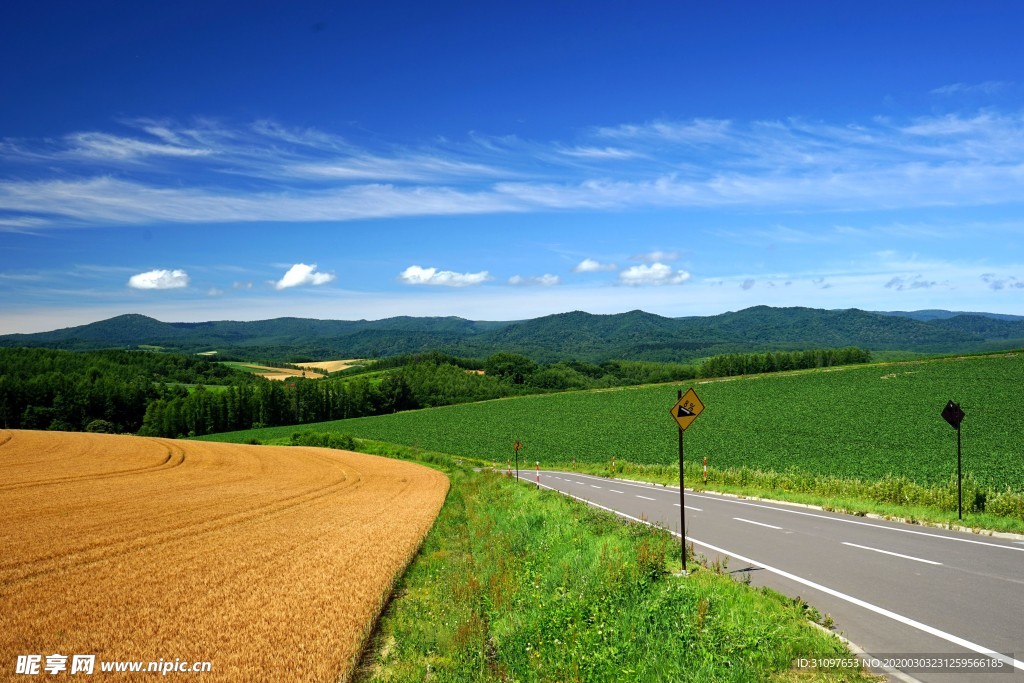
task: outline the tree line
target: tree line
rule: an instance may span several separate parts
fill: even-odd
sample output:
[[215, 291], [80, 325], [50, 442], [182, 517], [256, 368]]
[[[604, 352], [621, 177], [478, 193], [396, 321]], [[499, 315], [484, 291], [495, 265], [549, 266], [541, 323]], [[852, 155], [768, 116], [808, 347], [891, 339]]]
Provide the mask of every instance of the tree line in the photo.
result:
[[137, 432], [141, 427], [148, 404], [169, 394], [187, 393], [186, 385], [206, 384], [227, 385], [232, 384], [247, 385], [259, 379], [207, 360], [176, 354], [167, 354], [142, 351], [107, 351], [79, 352], [34, 348], [0, 349], [0, 423], [4, 428], [43, 429], [79, 431]]
[[833, 349], [816, 349], [803, 351], [756, 353], [740, 353], [715, 356], [704, 361], [698, 367], [697, 374], [701, 377], [720, 377], [826, 367], [844, 365], [868, 363], [871, 359], [870, 351], [854, 347]]
[[0, 420], [5, 428], [101, 431], [169, 437], [184, 437], [270, 426], [296, 425], [528, 394], [689, 380], [698, 377], [725, 376], [868, 362], [871, 354], [859, 348], [770, 353], [730, 354], [707, 359], [698, 366], [638, 361], [606, 361], [599, 364], [575, 361], [541, 364], [521, 354], [500, 352], [483, 359], [466, 359], [435, 352], [387, 359], [322, 379], [294, 378], [276, 382], [203, 359], [176, 354], [134, 351], [73, 352], [43, 349], [0, 349]]

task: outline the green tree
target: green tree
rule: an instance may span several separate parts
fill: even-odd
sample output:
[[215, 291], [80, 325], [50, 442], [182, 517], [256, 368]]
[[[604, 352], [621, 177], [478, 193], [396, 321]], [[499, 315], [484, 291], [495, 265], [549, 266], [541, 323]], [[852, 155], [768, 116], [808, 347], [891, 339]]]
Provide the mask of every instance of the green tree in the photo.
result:
[[526, 384], [528, 380], [538, 368], [538, 364], [528, 357], [518, 354], [506, 352], [499, 352], [489, 357], [485, 362], [484, 369], [486, 374], [502, 379], [506, 379], [514, 384]]

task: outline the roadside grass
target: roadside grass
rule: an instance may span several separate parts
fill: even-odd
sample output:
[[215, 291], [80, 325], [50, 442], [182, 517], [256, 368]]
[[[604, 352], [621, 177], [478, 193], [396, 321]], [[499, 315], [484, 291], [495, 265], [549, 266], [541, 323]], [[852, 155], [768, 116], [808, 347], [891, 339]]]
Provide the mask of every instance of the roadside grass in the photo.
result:
[[[817, 613], [803, 603], [766, 589], [753, 589], [707, 567], [692, 563], [690, 576], [680, 580], [669, 572], [678, 568], [678, 541], [664, 530], [626, 522], [548, 491], [539, 491], [490, 472], [475, 473], [455, 466], [453, 457], [433, 453], [452, 481], [448, 500], [413, 564], [399, 583], [356, 673], [356, 681], [550, 681], [860, 681], [878, 680], [859, 672], [812, 673], [794, 668], [797, 658], [851, 657], [841, 640], [806, 621]], [[398, 454], [411, 455], [409, 448], [389, 447]], [[369, 450], [389, 450], [378, 443]]]

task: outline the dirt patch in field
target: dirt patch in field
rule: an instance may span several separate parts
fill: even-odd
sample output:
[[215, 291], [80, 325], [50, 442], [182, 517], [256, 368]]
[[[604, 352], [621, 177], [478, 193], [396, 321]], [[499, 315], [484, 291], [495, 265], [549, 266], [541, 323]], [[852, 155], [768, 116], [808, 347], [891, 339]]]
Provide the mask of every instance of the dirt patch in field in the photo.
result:
[[[283, 680], [334, 682], [348, 677], [366, 635], [390, 591], [434, 521], [448, 489], [448, 479], [439, 472], [407, 462], [329, 449], [238, 445], [123, 436], [0, 430], [0, 509], [4, 510], [0, 540], [0, 661], [12, 668], [18, 655], [62, 653], [96, 655], [96, 672], [103, 661], [211, 661], [212, 672], [175, 677], [183, 680], [224, 681]], [[104, 673], [104, 680], [139, 680], [139, 674]]]

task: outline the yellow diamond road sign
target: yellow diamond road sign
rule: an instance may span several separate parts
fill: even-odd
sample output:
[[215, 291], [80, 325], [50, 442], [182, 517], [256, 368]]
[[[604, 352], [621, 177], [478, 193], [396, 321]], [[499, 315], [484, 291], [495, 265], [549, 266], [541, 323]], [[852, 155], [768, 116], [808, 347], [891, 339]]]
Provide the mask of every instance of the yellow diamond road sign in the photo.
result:
[[687, 429], [690, 425], [702, 411], [704, 407], [694, 390], [691, 387], [673, 407], [670, 412], [682, 430]]

